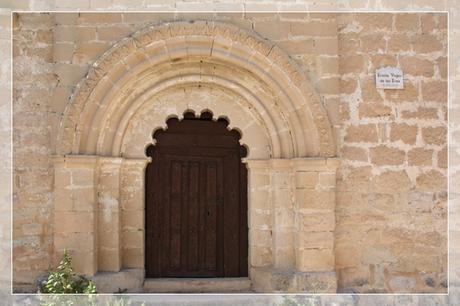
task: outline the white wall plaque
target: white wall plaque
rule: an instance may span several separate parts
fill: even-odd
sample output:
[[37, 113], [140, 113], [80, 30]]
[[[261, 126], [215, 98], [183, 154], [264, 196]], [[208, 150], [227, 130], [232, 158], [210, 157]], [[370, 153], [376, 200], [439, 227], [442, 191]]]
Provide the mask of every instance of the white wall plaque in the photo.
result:
[[380, 89], [404, 89], [403, 78], [403, 73], [401, 69], [394, 67], [382, 67], [384, 68], [377, 69], [375, 73], [376, 87]]

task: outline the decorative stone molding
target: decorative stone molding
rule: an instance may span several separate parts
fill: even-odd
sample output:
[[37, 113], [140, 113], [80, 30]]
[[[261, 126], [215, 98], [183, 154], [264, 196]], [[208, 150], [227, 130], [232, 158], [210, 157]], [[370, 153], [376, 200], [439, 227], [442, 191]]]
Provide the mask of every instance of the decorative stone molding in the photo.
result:
[[[116, 156], [121, 151], [115, 146], [117, 137], [123, 137], [125, 124], [138, 109], [129, 108], [148, 90], [158, 91], [173, 86], [178, 87], [177, 83], [214, 84], [221, 78], [227, 90], [251, 94], [254, 99], [248, 101], [261, 117], [270, 135], [273, 157], [284, 158], [315, 156], [335, 156], [335, 147], [329, 121], [317, 95], [304, 75], [292, 60], [277, 47], [258, 37], [234, 26], [214, 21], [198, 21], [194, 22], [174, 22], [145, 28], [122, 40], [105, 53], [95, 62], [85, 78], [79, 83], [66, 110], [58, 138], [57, 154], [96, 154]], [[183, 80], [188, 76], [193, 76], [195, 80]]]

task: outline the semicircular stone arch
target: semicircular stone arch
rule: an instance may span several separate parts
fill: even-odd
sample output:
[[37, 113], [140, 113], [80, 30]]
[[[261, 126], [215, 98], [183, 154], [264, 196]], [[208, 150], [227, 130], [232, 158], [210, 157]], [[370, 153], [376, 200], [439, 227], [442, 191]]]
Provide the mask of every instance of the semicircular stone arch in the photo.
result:
[[65, 111], [58, 138], [56, 151], [58, 155], [67, 154], [98, 154], [115, 156], [121, 152], [115, 148], [120, 143], [119, 124], [126, 124], [129, 119], [122, 115], [135, 113], [134, 105], [143, 105], [137, 101], [148, 91], [168, 88], [167, 83], [175, 82], [185, 77], [195, 77], [194, 82], [199, 83], [201, 78], [205, 82], [225, 83], [228, 88], [253, 96], [249, 101], [262, 118], [266, 118], [271, 147], [272, 158], [318, 157], [329, 157], [335, 155], [335, 146], [329, 121], [318, 96], [309, 82], [296, 65], [282, 50], [264, 40], [234, 26], [218, 22], [197, 21], [193, 22], [174, 22], [145, 28], [122, 40], [101, 56], [92, 66], [86, 77], [79, 83]]

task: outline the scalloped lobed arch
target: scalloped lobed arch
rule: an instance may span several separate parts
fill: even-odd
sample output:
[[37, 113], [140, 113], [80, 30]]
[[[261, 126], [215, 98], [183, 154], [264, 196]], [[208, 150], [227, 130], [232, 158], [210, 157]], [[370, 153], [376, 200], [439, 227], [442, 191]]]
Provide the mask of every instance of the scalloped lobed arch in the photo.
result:
[[[171, 22], [147, 27], [118, 42], [93, 64], [87, 75], [78, 85], [65, 111], [59, 132], [56, 150], [56, 154], [88, 154], [104, 156], [123, 156], [134, 122], [145, 109], [154, 109], [164, 92], [180, 91], [184, 88], [206, 88], [212, 92], [213, 87], [235, 98], [234, 106], [239, 107], [258, 128], [253, 130], [263, 134], [267, 139], [269, 156], [251, 155], [251, 147], [257, 145], [257, 136], [248, 134], [242, 129], [242, 140], [249, 148], [249, 158], [276, 158], [329, 157], [337, 155], [329, 121], [318, 96], [307, 79], [293, 61], [278, 47], [255, 35], [232, 25], [213, 21], [196, 21], [192, 22]], [[180, 116], [187, 108], [199, 113], [204, 110], [186, 101], [178, 101], [167, 116]], [[151, 143], [153, 130], [165, 126], [166, 118], [151, 121], [149, 136]], [[229, 118], [231, 128], [242, 128], [236, 125], [238, 113], [234, 107], [233, 115], [219, 114]], [[227, 107], [223, 101], [217, 101], [210, 110], [215, 114]]]

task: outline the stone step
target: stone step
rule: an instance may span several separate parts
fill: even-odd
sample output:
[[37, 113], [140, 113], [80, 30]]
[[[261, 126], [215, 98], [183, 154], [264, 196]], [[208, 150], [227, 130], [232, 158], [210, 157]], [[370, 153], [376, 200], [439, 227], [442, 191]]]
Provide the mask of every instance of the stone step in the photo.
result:
[[143, 289], [145, 293], [251, 293], [251, 282], [249, 278], [245, 277], [234, 277], [230, 278], [172, 278], [150, 279], [145, 279]]

